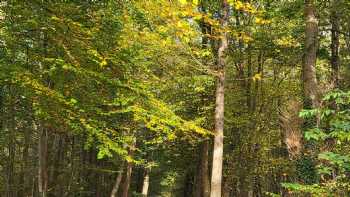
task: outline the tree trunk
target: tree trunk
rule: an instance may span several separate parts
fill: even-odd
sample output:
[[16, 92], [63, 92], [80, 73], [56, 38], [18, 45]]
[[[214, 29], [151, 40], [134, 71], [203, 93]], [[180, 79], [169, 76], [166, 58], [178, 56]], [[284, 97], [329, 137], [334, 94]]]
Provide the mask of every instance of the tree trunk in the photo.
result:
[[314, 107], [318, 107], [319, 103], [317, 83], [315, 65], [316, 67], [316, 59], [318, 35], [318, 21], [316, 17], [316, 11], [314, 3], [314, 0], [305, 0], [305, 18], [306, 22], [305, 33], [305, 48], [303, 62], [302, 73], [303, 85], [305, 108]]
[[150, 171], [149, 169], [145, 169], [144, 176], [144, 178], [142, 188], [142, 196], [146, 197], [147, 195], [148, 197], [149, 180], [149, 175]]
[[201, 184], [202, 196], [205, 197], [209, 197], [210, 193], [210, 189], [209, 174], [209, 168], [208, 164], [209, 158], [208, 152], [209, 148], [209, 141], [207, 140], [205, 140], [202, 145], [201, 149]]
[[133, 164], [130, 162], [128, 162], [127, 165], [126, 174], [122, 190], [122, 197], [128, 197], [128, 195], [131, 179], [132, 170]]
[[20, 196], [28, 196], [30, 192], [30, 178], [28, 178], [32, 176], [30, 176], [29, 161], [29, 149], [31, 136], [28, 130], [25, 130], [24, 133], [24, 146], [22, 156], [23, 162], [22, 166], [21, 181], [22, 185], [21, 192]]
[[[39, 155], [38, 182], [39, 197], [46, 197], [47, 195], [48, 178], [47, 165], [47, 138], [48, 138], [46, 129], [40, 128], [39, 139], [38, 153]], [[41, 127], [41, 126], [42, 125], [38, 126]]]
[[209, 197], [210, 193], [210, 184], [209, 177], [208, 158], [209, 142], [210, 141], [206, 140], [201, 143], [200, 146], [200, 157], [198, 163], [199, 169], [198, 167], [197, 174], [195, 183], [196, 185], [195, 186], [194, 197]]
[[215, 130], [214, 139], [213, 162], [212, 169], [211, 190], [211, 197], [221, 197], [222, 170], [223, 156], [223, 143], [224, 115], [224, 89], [225, 75], [225, 71], [221, 70], [218, 77], [216, 94], [216, 98], [215, 121]]
[[8, 151], [7, 168], [6, 170], [7, 174], [7, 185], [6, 183], [7, 189], [6, 187], [7, 193], [7, 197], [14, 197], [16, 196], [15, 179], [15, 168], [16, 146], [16, 121], [15, 117], [16, 109], [15, 110], [16, 102], [15, 91], [13, 86], [9, 86], [8, 89], [8, 93], [7, 100], [8, 98], [7, 109], [7, 115], [5, 120], [5, 124], [7, 128], [8, 136], [8, 141], [9, 139], [7, 146]]
[[[129, 161], [127, 161], [126, 172], [126, 174], [124, 182], [122, 188], [122, 197], [128, 197], [128, 195], [131, 179], [132, 171], [133, 167], [133, 163]], [[134, 138], [130, 148], [129, 151], [129, 156], [131, 157], [133, 156], [136, 143], [136, 139]]]
[[[14, 126], [13, 128], [9, 128], [9, 130], [8, 132], [10, 133], [9, 137], [9, 141], [8, 148], [9, 154], [7, 170], [7, 197], [15, 197], [15, 171], [14, 167], [15, 163], [15, 133]], [[12, 114], [13, 116], [15, 115], [13, 114]]]
[[112, 197], [116, 197], [117, 193], [119, 189], [120, 184], [122, 179], [124, 168], [124, 162], [121, 166], [119, 171], [118, 172], [118, 176], [117, 174], [116, 180], [114, 185], [110, 196]]
[[[215, 122], [214, 146], [213, 155], [212, 175], [211, 182], [211, 192], [210, 197], [221, 197], [222, 185], [222, 176], [223, 154], [224, 120], [224, 95], [225, 73], [225, 52], [228, 46], [227, 33], [223, 33], [221, 40], [220, 46], [218, 50], [218, 76], [216, 94]], [[228, 4], [226, 0], [223, 0], [223, 6], [222, 11], [223, 9], [222, 15], [221, 24], [223, 28], [227, 26], [228, 12]]]
[[183, 196], [193, 196], [194, 192], [193, 189], [194, 189], [193, 185], [194, 179], [194, 174], [193, 169], [188, 169], [185, 175], [184, 179]]
[[339, 25], [339, 15], [337, 9], [339, 9], [339, 3], [338, 5], [339, 0], [333, 0], [331, 9], [331, 13], [330, 20], [332, 28], [331, 31], [331, 58], [332, 78], [332, 83], [334, 84], [334, 88], [339, 86], [339, 71], [340, 67], [339, 50], [339, 30], [340, 32]]
[[[197, 188], [198, 191], [196, 191], [197, 194], [202, 197], [209, 197], [210, 193], [209, 166], [208, 167], [209, 158], [209, 154], [208, 156], [209, 150], [209, 140], [205, 140], [201, 145], [200, 150], [201, 153], [199, 173], [198, 175]], [[201, 25], [203, 37], [202, 38], [202, 46], [203, 50], [208, 48], [209, 37], [208, 39], [207, 34], [209, 34], [210, 30], [210, 25], [207, 24], [203, 18]], [[207, 13], [206, 8], [203, 1], [201, 1], [201, 8], [203, 13], [205, 14]]]
[[[202, 171], [200, 167], [199, 167], [196, 172], [194, 184], [194, 192], [193, 197], [202, 197], [202, 190], [201, 171]], [[202, 165], [201, 164], [201, 159], [199, 158], [198, 162], [198, 166]]]

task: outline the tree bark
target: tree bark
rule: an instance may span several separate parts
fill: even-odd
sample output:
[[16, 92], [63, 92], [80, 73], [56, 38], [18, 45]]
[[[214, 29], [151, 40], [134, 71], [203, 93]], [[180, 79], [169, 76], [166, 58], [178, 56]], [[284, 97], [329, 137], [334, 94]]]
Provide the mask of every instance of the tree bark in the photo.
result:
[[209, 175], [208, 158], [209, 142], [207, 139], [200, 144], [200, 151], [199, 149], [200, 155], [198, 163], [199, 167], [200, 168], [198, 168], [196, 177], [195, 186], [194, 197], [209, 197], [210, 193], [210, 186]]
[[183, 192], [183, 196], [192, 196], [194, 195], [194, 191], [192, 190], [194, 189], [193, 185], [194, 179], [194, 174], [193, 169], [188, 169], [185, 175], [184, 180]]
[[146, 197], [147, 195], [148, 197], [149, 182], [149, 175], [150, 171], [149, 169], [145, 169], [144, 176], [144, 178], [142, 188], [142, 196]]
[[331, 9], [331, 13], [330, 20], [332, 28], [331, 29], [331, 58], [332, 78], [332, 84], [333, 82], [335, 88], [339, 86], [339, 73], [340, 67], [339, 48], [339, 43], [340, 45], [339, 38], [339, 30], [340, 32], [339, 25], [339, 15], [337, 9], [339, 9], [339, 0], [333, 0]]
[[131, 162], [128, 162], [127, 165], [126, 174], [122, 190], [122, 197], [128, 197], [129, 187], [130, 187], [131, 177], [133, 165]]
[[46, 197], [47, 195], [48, 178], [47, 163], [47, 138], [48, 138], [46, 129], [40, 128], [39, 139], [38, 150], [39, 158], [38, 179], [38, 183], [39, 197]]
[[[209, 140], [205, 140], [201, 145], [200, 148], [200, 152], [201, 156], [200, 161], [200, 165], [197, 184], [197, 189], [196, 194], [200, 196], [201, 197], [209, 197], [210, 193], [210, 185], [209, 168], [208, 164], [209, 160], [209, 154], [208, 156], [209, 150]], [[202, 46], [203, 50], [208, 48], [209, 39], [206, 34], [209, 34], [210, 30], [210, 25], [207, 24], [203, 18], [201, 25], [203, 37], [202, 35]], [[203, 1], [201, 1], [201, 8], [203, 13], [205, 14], [207, 13], [206, 8]]]
[[112, 197], [116, 197], [117, 193], [119, 189], [120, 184], [122, 179], [124, 168], [124, 163], [123, 163], [120, 168], [120, 169], [116, 178], [115, 184], [114, 185], [110, 196]]
[[[128, 195], [131, 179], [132, 171], [133, 167], [133, 163], [131, 161], [127, 161], [126, 172], [126, 174], [122, 188], [122, 197], [128, 197]], [[129, 156], [131, 157], [133, 156], [136, 143], [136, 139], [134, 138], [129, 150]]]
[[[9, 139], [8, 148], [9, 154], [7, 170], [7, 197], [15, 197], [15, 171], [14, 167], [15, 163], [15, 133], [14, 126], [13, 128], [9, 128]], [[13, 114], [12, 114], [13, 116], [15, 115]], [[14, 122], [15, 121], [11, 122], [14, 123]], [[11, 125], [12, 127], [12, 124]]]
[[314, 107], [318, 107], [319, 103], [317, 82], [316, 75], [316, 69], [315, 71], [317, 55], [316, 57], [317, 50], [318, 38], [318, 21], [316, 17], [316, 10], [314, 0], [305, 0], [305, 18], [306, 22], [305, 33], [305, 48], [303, 62], [302, 73], [303, 85], [305, 108]]
[[[210, 197], [221, 197], [222, 187], [222, 176], [223, 154], [224, 120], [224, 97], [225, 89], [224, 91], [225, 77], [225, 52], [228, 46], [227, 33], [223, 33], [221, 37], [221, 42], [218, 51], [218, 76], [216, 92], [216, 97], [215, 120], [214, 146], [213, 155], [212, 173], [211, 182], [211, 190]], [[227, 0], [223, 0], [222, 14], [221, 23], [223, 29], [227, 26], [228, 12], [228, 5]]]
[[209, 174], [209, 168], [208, 164], [209, 158], [209, 141], [207, 140], [205, 140], [202, 145], [201, 158], [201, 184], [203, 195], [201, 196], [205, 197], [209, 197], [210, 193], [210, 189]]
[[23, 162], [22, 167], [21, 178], [22, 188], [20, 189], [21, 193], [20, 196], [28, 196], [30, 192], [30, 178], [28, 178], [32, 176], [30, 176], [29, 161], [29, 149], [31, 136], [28, 130], [25, 130], [24, 133], [24, 146], [22, 156]]
[[7, 107], [7, 111], [5, 109], [5, 114], [7, 112], [6, 119], [4, 120], [8, 134], [8, 145], [7, 143], [8, 154], [6, 170], [7, 175], [6, 179], [7, 182], [6, 187], [7, 193], [7, 197], [14, 197], [16, 196], [15, 181], [15, 168], [16, 146], [16, 118], [15, 120], [16, 112], [16, 108], [15, 110], [16, 102], [15, 91], [13, 86], [8, 86], [8, 93], [7, 100], [8, 98]]

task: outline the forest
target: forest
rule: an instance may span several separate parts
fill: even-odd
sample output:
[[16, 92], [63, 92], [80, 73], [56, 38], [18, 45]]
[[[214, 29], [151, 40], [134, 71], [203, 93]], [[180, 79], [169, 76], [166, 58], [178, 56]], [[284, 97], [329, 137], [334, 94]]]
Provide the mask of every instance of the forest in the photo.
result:
[[346, 0], [0, 0], [0, 197], [238, 197], [350, 197], [350, 1]]

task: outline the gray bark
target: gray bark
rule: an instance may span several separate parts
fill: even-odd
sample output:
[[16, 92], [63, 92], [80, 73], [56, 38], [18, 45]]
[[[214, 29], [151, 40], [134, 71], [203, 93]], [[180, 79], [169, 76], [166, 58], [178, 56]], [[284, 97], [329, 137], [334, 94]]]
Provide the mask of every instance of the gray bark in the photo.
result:
[[124, 168], [124, 164], [121, 165], [123, 166], [121, 166], [117, 176], [116, 179], [116, 181], [114, 185], [110, 196], [112, 197], [116, 197], [117, 193], [119, 189], [123, 174]]
[[[213, 156], [212, 172], [211, 183], [211, 190], [210, 197], [221, 197], [222, 187], [222, 176], [223, 154], [223, 148], [224, 126], [224, 99], [225, 87], [224, 89], [225, 81], [225, 52], [228, 46], [227, 33], [223, 33], [221, 37], [221, 42], [218, 51], [218, 75], [216, 93], [215, 123], [214, 143]], [[223, 5], [222, 10], [223, 15], [221, 20], [221, 24], [223, 28], [227, 26], [228, 12], [228, 4], [226, 0], [223, 0]]]
[[143, 181], [142, 192], [142, 196], [146, 196], [144, 197], [148, 196], [149, 182], [149, 171], [150, 171], [149, 169], [145, 169], [144, 179]]
[[47, 161], [47, 138], [48, 138], [46, 129], [40, 128], [39, 138], [38, 149], [39, 158], [38, 173], [38, 183], [39, 197], [45, 197], [47, 196], [48, 184], [48, 180]]

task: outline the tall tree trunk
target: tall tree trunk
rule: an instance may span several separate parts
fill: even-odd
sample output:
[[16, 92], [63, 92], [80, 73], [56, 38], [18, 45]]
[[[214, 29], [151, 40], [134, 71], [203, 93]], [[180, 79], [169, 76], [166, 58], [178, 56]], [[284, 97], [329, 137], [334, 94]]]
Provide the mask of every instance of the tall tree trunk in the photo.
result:
[[53, 162], [51, 166], [51, 172], [49, 178], [49, 184], [52, 188], [53, 186], [53, 192], [57, 195], [55, 196], [60, 196], [62, 192], [60, 191], [63, 186], [62, 185], [62, 179], [60, 179], [61, 169], [64, 165], [63, 166], [64, 153], [66, 149], [65, 150], [64, 139], [65, 141], [64, 136], [58, 135], [56, 135], [54, 139], [55, 139], [57, 142], [53, 144], [53, 150], [57, 150], [56, 151], [53, 155], [54, 155], [54, 158], [52, 160]]
[[[14, 127], [10, 128], [9, 126], [9, 139], [8, 148], [9, 154], [7, 170], [7, 197], [15, 197], [15, 171], [14, 167], [15, 161], [15, 132]], [[14, 116], [14, 114], [11, 115]], [[13, 125], [12, 123], [11, 126]], [[10, 107], [12, 107], [11, 105]]]
[[[40, 128], [39, 139], [38, 148], [39, 159], [38, 174], [38, 183], [39, 197], [46, 197], [47, 195], [48, 183], [48, 179], [47, 160], [47, 146], [48, 146], [47, 142], [48, 138], [47, 134], [47, 130], [43, 128]], [[41, 125], [39, 125], [39, 127], [43, 126]]]
[[25, 130], [24, 133], [24, 146], [22, 156], [23, 162], [22, 166], [21, 181], [22, 185], [21, 192], [20, 196], [28, 196], [30, 192], [30, 178], [28, 178], [32, 176], [30, 176], [29, 161], [29, 149], [31, 136], [29, 130]]
[[5, 121], [6, 128], [8, 133], [8, 142], [7, 146], [8, 152], [7, 166], [6, 170], [7, 174], [7, 185], [6, 183], [7, 189], [6, 187], [7, 193], [7, 197], [14, 197], [16, 196], [15, 181], [15, 169], [16, 147], [16, 121], [15, 117], [16, 109], [15, 110], [16, 102], [15, 91], [13, 86], [9, 85], [8, 88], [8, 93], [7, 100], [8, 98], [7, 107], [7, 115]]
[[207, 140], [205, 140], [202, 145], [201, 149], [201, 168], [200, 166], [201, 172], [201, 176], [200, 174], [201, 180], [202, 196], [205, 197], [209, 197], [210, 193], [210, 189], [209, 174], [209, 168], [208, 164], [209, 158], [209, 141]]
[[223, 156], [223, 135], [224, 125], [224, 89], [225, 77], [225, 73], [224, 69], [220, 69], [218, 78], [217, 82], [216, 97], [215, 122], [214, 146], [213, 153], [212, 177], [211, 182], [211, 197], [221, 197], [222, 170]]
[[[212, 173], [211, 184], [211, 192], [210, 197], [221, 197], [222, 185], [222, 176], [223, 154], [224, 120], [224, 100], [225, 68], [225, 52], [228, 46], [227, 33], [223, 33], [221, 37], [221, 42], [218, 51], [218, 76], [216, 94], [215, 122], [214, 146], [213, 155]], [[228, 5], [227, 0], [223, 0], [222, 13], [221, 23], [223, 30], [227, 26], [228, 14]]]
[[[305, 28], [305, 33], [304, 56], [302, 66], [302, 75], [303, 97], [304, 109], [319, 108], [319, 93], [316, 75], [316, 66], [318, 43], [318, 22], [316, 14], [315, 0], [305, 0], [304, 13], [305, 21], [306, 25]], [[300, 154], [296, 161], [298, 167], [297, 171], [302, 173], [298, 173], [298, 179], [303, 182], [308, 184], [312, 183], [316, 181], [316, 175], [315, 166], [313, 162], [308, 162], [313, 160], [306, 154]], [[318, 127], [320, 122], [320, 116], [321, 115], [317, 114], [314, 120], [310, 120], [304, 121], [304, 129], [310, 128], [315, 126]], [[308, 167], [308, 175], [302, 171]]]
[[117, 175], [115, 183], [111, 192], [111, 196], [110, 194], [111, 197], [116, 197], [117, 193], [119, 189], [120, 184], [122, 179], [124, 168], [124, 162], [121, 166], [119, 172], [118, 170], [118, 175]]
[[302, 72], [303, 86], [305, 107], [309, 108], [310, 107], [318, 107], [319, 103], [317, 82], [316, 75], [316, 71], [315, 69], [317, 56], [316, 56], [318, 44], [318, 21], [316, 17], [316, 10], [314, 0], [305, 0], [305, 18], [306, 22], [305, 33], [305, 48], [303, 62]]
[[128, 195], [131, 179], [133, 165], [132, 162], [128, 162], [127, 165], [126, 174], [123, 185], [122, 190], [122, 195], [120, 196], [124, 197], [128, 197]]
[[[38, 144], [38, 187], [39, 197], [45, 197], [47, 196], [48, 186], [48, 154], [47, 156], [48, 150], [47, 152], [48, 144], [48, 135], [47, 130], [44, 126], [40, 120], [39, 120], [36, 125], [36, 129], [39, 133], [38, 132], [39, 137]], [[46, 32], [42, 31], [40, 35], [42, 39], [43, 56], [44, 58], [48, 56], [48, 38]], [[50, 84], [50, 80], [48, 76], [46, 78], [45, 76], [45, 81], [48, 88], [52, 88], [52, 84]], [[44, 68], [43, 62], [39, 62], [39, 69], [43, 72]]]
[[[202, 171], [200, 167], [199, 167], [196, 171], [195, 179], [194, 184], [194, 192], [193, 197], [202, 197], [202, 186], [201, 175], [201, 171]], [[200, 166], [201, 160], [199, 157], [198, 164]]]
[[200, 144], [200, 151], [199, 149], [200, 155], [198, 163], [199, 167], [200, 168], [198, 168], [196, 177], [195, 186], [194, 197], [209, 197], [210, 193], [210, 184], [209, 177], [208, 158], [209, 142], [207, 139]]
[[[207, 138], [200, 146], [200, 165], [197, 184], [197, 189], [196, 194], [200, 196], [201, 197], [209, 197], [210, 193], [209, 166], [208, 167], [209, 158], [209, 154], [208, 156], [209, 150], [209, 141]], [[207, 35], [210, 33], [210, 25], [206, 23], [204, 19], [203, 18], [201, 25], [202, 35], [203, 33], [202, 40], [202, 46], [203, 50], [208, 48], [209, 39]], [[201, 8], [203, 13], [206, 14], [207, 12], [205, 4], [204, 6], [204, 1], [201, 1]]]
[[[133, 163], [129, 161], [127, 161], [126, 172], [126, 174], [122, 188], [122, 197], [128, 197], [128, 195], [131, 179], [132, 171], [133, 167]], [[136, 139], [134, 138], [130, 148], [129, 151], [129, 156], [132, 157], [133, 157], [135, 147], [136, 143]]]
[[332, 28], [331, 29], [331, 58], [332, 78], [332, 83], [334, 83], [334, 86], [337, 87], [339, 86], [339, 71], [340, 67], [339, 50], [339, 30], [340, 32], [339, 25], [339, 15], [337, 9], [339, 9], [339, 0], [333, 0], [331, 9], [331, 13], [330, 20]]
[[147, 195], [148, 197], [149, 182], [149, 177], [150, 169], [145, 169], [144, 171], [144, 175], [142, 189], [142, 196], [146, 197]]
[[185, 175], [184, 179], [183, 196], [193, 196], [194, 192], [193, 189], [194, 189], [193, 185], [194, 179], [194, 174], [193, 169], [188, 169]]

